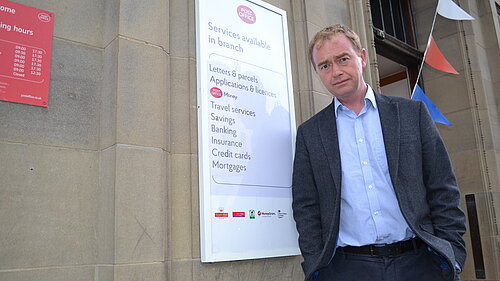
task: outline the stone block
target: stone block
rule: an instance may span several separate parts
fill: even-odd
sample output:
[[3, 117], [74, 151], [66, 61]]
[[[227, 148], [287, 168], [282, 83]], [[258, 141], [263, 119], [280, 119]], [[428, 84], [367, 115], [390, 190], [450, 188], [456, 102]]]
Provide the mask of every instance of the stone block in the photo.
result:
[[286, 2], [290, 2], [288, 1], [272, 0], [266, 0], [265, 2], [270, 5], [274, 6], [283, 10], [286, 10], [286, 6], [290, 5], [288, 4], [290, 3], [283, 3]]
[[[492, 64], [491, 65], [491, 71], [493, 75], [491, 75], [491, 81], [493, 84], [493, 88], [496, 89], [497, 89], [499, 84], [500, 84], [500, 75], [497, 74], [500, 73], [500, 64], [494, 63]], [[494, 92], [493, 90], [488, 93], [493, 94]], [[500, 107], [500, 102], [499, 105]]]
[[[470, 15], [476, 18], [476, 19], [481, 16], [484, 16], [484, 10], [485, 7], [483, 3], [481, 3], [485, 1], [481, 1], [475, 2], [477, 1], [472, 2], [468, 1], [462, 1], [458, 2], [458, 4], [462, 9]], [[480, 11], [482, 15], [478, 15], [478, 14]]]
[[105, 48], [114, 40], [118, 37], [120, 13], [120, 0], [105, 0], [104, 3], [104, 16], [103, 20], [104, 24], [103, 29], [103, 41], [102, 46]]
[[168, 39], [169, 29], [169, 1], [159, 0], [148, 1], [146, 6], [143, 1], [127, 0], [121, 0], [119, 4], [120, 9], [119, 22], [119, 34], [128, 37], [147, 42], [162, 47], [168, 54], [169, 43]]
[[[432, 35], [436, 43], [441, 51], [445, 56], [450, 63], [454, 66], [453, 62], [455, 61], [450, 58], [450, 55], [455, 54], [461, 56], [463, 52], [462, 51], [462, 45], [459, 38], [459, 31], [460, 29], [458, 21], [452, 21], [438, 15], [436, 21]], [[447, 41], [451, 40], [456, 42], [456, 45], [454, 45], [454, 49], [447, 51], [446, 47], [446, 43], [440, 42], [443, 40]], [[425, 44], [429, 36], [429, 32], [425, 37], [421, 37]]]
[[314, 114], [313, 95], [311, 91], [301, 91], [295, 96], [296, 118], [297, 126], [307, 120]]
[[[492, 163], [496, 163], [497, 171], [499, 171], [500, 171], [500, 161], [498, 161], [500, 158], [500, 151], [498, 151], [498, 149], [493, 153], [494, 154], [490, 157], [494, 157], [494, 162]], [[495, 180], [496, 186], [499, 186], [500, 180], [500, 176], [499, 172], [497, 172], [496, 175], [496, 182]], [[496, 216], [499, 217], [500, 217], [500, 216]], [[500, 234], [500, 229], [499, 232]], [[500, 228], [500, 225], [499, 226]]]
[[433, 73], [438, 70], [429, 70], [433, 72], [431, 73], [426, 72], [425, 88], [423, 89], [426, 94], [444, 115], [448, 112], [462, 111], [470, 108], [471, 106], [468, 94], [468, 88], [465, 79], [461, 76], [450, 74], [444, 74], [442, 77], [440, 73], [438, 78], [434, 78]]
[[162, 281], [169, 280], [167, 277], [167, 273], [165, 264], [161, 262], [162, 263], [149, 263], [139, 264], [123, 265], [119, 265], [115, 266], [114, 273], [114, 281], [134, 281], [138, 280], [149, 281]]
[[[297, 49], [304, 50], [304, 46], [297, 46], [295, 41], [301, 40], [295, 36], [300, 36], [295, 30], [295, 26], [299, 24], [293, 22], [288, 22], [289, 38], [289, 48], [290, 64], [291, 74], [292, 90], [297, 90], [300, 88], [300, 84], [298, 82], [299, 77], [298, 73], [299, 69], [299, 60], [304, 61], [305, 57], [303, 55], [299, 57]], [[304, 40], [301, 41], [304, 42]]]
[[5, 281], [69, 281], [67, 280], [76, 281], [87, 281], [91, 280], [98, 281], [114, 281], [111, 279], [95, 279], [95, 270], [94, 266], [84, 266], [82, 267], [74, 267], [52, 268], [36, 268], [24, 270], [0, 271], [0, 280]]
[[312, 90], [314, 92], [325, 94], [323, 95], [329, 94], [329, 92], [323, 84], [320, 78], [315, 71], [311, 68], [311, 72]]
[[165, 225], [166, 210], [165, 206], [166, 194], [166, 156], [163, 150], [155, 148], [124, 145], [117, 145], [116, 151], [115, 211], [115, 262], [118, 264], [142, 262], [164, 261]]
[[170, 0], [170, 9], [169, 22], [170, 32], [169, 36], [170, 48], [170, 54], [172, 57], [195, 58], [196, 54], [195, 15], [194, 1], [176, 0]]
[[0, 246], [2, 253], [0, 257], [0, 269], [23, 268], [54, 266], [83, 265], [96, 263], [97, 253], [97, 243], [95, 234], [97, 227], [97, 222], [98, 156], [96, 152], [20, 144], [0, 143], [0, 177], [2, 181], [0, 188]]
[[102, 48], [102, 41], [104, 17], [104, 1], [100, 0], [94, 1], [87, 1], [71, 0], [65, 1], [63, 6], [59, 0], [48, 0], [44, 1], [32, 0], [22, 0], [16, 2], [55, 13], [54, 32], [54, 36], [60, 38], [93, 46]]
[[[164, 235], [165, 239], [163, 251], [164, 259], [166, 261], [171, 261], [171, 248], [170, 237], [171, 217], [170, 212], [171, 206], [170, 202], [171, 194], [172, 179], [171, 172], [172, 168], [171, 159], [171, 152], [165, 152], [166, 164], [166, 169], [165, 167], [166, 175], [166, 179], [165, 202], [164, 206], [165, 210], [164, 223], [165, 234]], [[170, 266], [170, 263], [167, 263], [167, 266]]]
[[472, 29], [470, 33], [466, 33], [468, 35], [467, 38], [472, 40], [467, 43], [473, 43], [484, 48], [495, 48], [496, 51], [498, 51], [498, 46], [495, 39], [495, 36], [491, 36], [496, 33], [494, 20], [497, 20], [489, 15], [480, 19], [479, 23], [476, 20], [464, 23], [464, 28], [467, 32], [467, 29]]
[[[498, 249], [498, 239], [497, 241], [494, 236], [485, 236], [481, 232], [481, 241], [483, 253], [483, 258], [486, 276], [488, 278], [485, 280], [499, 280], [500, 278], [498, 269], [499, 265], [499, 259], [498, 250], [496, 252], [495, 249]], [[472, 254], [471, 256], [470, 258], [472, 258]]]
[[305, 6], [305, 2], [301, 0], [292, 0], [292, 7], [291, 16], [294, 22], [302, 22], [306, 21], [306, 13], [304, 8]]
[[[431, 4], [434, 6], [429, 8], [416, 11], [412, 2], [412, 7], [415, 15], [414, 20], [417, 28], [416, 33], [418, 48], [420, 51], [424, 52], [426, 48], [436, 10], [437, 4]], [[436, 19], [432, 35], [438, 46], [448, 60], [453, 65], [453, 60], [448, 59], [450, 52], [444, 53], [441, 40], [447, 40], [451, 39], [459, 41], [458, 37], [459, 27], [457, 21], [451, 21], [438, 15]], [[460, 55], [462, 52], [457, 52], [456, 47], [462, 45], [457, 44], [452, 52]]]
[[192, 219], [192, 258], [201, 258], [200, 231], [200, 208], [199, 189], [200, 187], [199, 182], [198, 155], [191, 155], [191, 185]]
[[[484, 153], [486, 160], [486, 164], [488, 167], [488, 171], [490, 186], [490, 191], [495, 195], [494, 191], [495, 192], [499, 192], [500, 190], [498, 188], [500, 185], [500, 175], [499, 173], [500, 169], [496, 170], [494, 168], [500, 166], [499, 160], [500, 158], [498, 157], [500, 153], [497, 152], [493, 150], [486, 150]], [[494, 203], [499, 205], [500, 201], [495, 201], [497, 203]], [[500, 209], [495, 207], [496, 211], [500, 211]], [[499, 232], [500, 234], [500, 230], [499, 228]], [[500, 225], [497, 226], [500, 227]], [[499, 217], [498, 215], [497, 218]]]
[[168, 94], [168, 55], [160, 48], [149, 45], [139, 42], [120, 38], [119, 43], [118, 66], [117, 120], [117, 139], [118, 143], [137, 145], [152, 146], [160, 148], [165, 148], [165, 136], [164, 132], [169, 130], [166, 120], [166, 97]]
[[176, 70], [171, 73], [171, 85], [170, 105], [169, 109], [170, 113], [170, 124], [171, 128], [170, 137], [170, 147], [172, 153], [191, 153], [193, 144], [197, 147], [197, 127], [193, 128], [192, 120], [197, 118], [196, 105], [196, 66], [194, 60], [183, 58], [170, 58], [170, 68]]
[[295, 30], [294, 39], [291, 43], [291, 45], [294, 45], [296, 50], [296, 55], [291, 54], [292, 60], [295, 60], [295, 63], [292, 63], [292, 71], [293, 75], [294, 89], [298, 90], [303, 91], [311, 90], [312, 86], [312, 80], [311, 76], [316, 74], [309, 60], [308, 51], [308, 47], [310, 39], [307, 35], [307, 27], [305, 22], [301, 22], [294, 23]]
[[[320, 27], [320, 29], [329, 25], [340, 23], [348, 23], [349, 11], [349, 4], [346, 2], [338, 2], [333, 6], [330, 1], [326, 0], [322, 0], [320, 1], [306, 1], [305, 5], [307, 20], [312, 23]], [[314, 36], [314, 34], [311, 35]]]
[[435, 14], [436, 4], [434, 3], [429, 6], [430, 1], [415, 1], [415, 6], [412, 2], [412, 7], [414, 15], [414, 25], [419, 27], [415, 30], [416, 34], [416, 38], [420, 38], [417, 43], [418, 43], [418, 50], [424, 52], [426, 47], [428, 38], [431, 30], [434, 14]]
[[314, 114], [318, 113], [320, 111], [330, 104], [332, 102], [333, 96], [334, 95], [328, 95], [326, 94], [313, 92], [312, 96], [314, 105]]
[[93, 281], [114, 281], [114, 266], [110, 264], [111, 265], [101, 265], [95, 266], [94, 277]]
[[101, 264], [114, 264], [115, 242], [115, 191], [116, 169], [116, 145], [109, 148], [99, 152], [99, 178], [97, 218], [97, 229], [96, 233], [98, 246], [98, 262]]
[[457, 179], [458, 186], [461, 192], [462, 196], [464, 196], [467, 194], [471, 194], [482, 191], [484, 187], [481, 168], [480, 159], [480, 153], [475, 149], [463, 151], [460, 152], [450, 153], [450, 156], [452, 163]]
[[198, 262], [200, 261], [198, 261], [190, 259], [181, 259], [177, 260], [177, 259], [171, 261], [171, 266], [169, 274], [169, 281], [194, 281], [193, 274], [193, 263]]
[[487, 81], [484, 77], [482, 71], [472, 71], [474, 91], [468, 90], [469, 100], [470, 106], [474, 108], [474, 107], [478, 108], [482, 110], [490, 108], [494, 104], [496, 104], [495, 97], [490, 94], [493, 93], [491, 86], [491, 81]]
[[117, 98], [118, 76], [118, 40], [114, 40], [104, 49], [103, 62], [103, 79], [102, 88], [100, 108], [100, 137], [99, 144], [101, 150], [116, 144]]
[[32, 143], [84, 149], [96, 149], [98, 144], [99, 124], [99, 102], [102, 68], [102, 51], [96, 48], [64, 40], [54, 39], [53, 44], [53, 51], [50, 88], [49, 107], [45, 108], [16, 103], [0, 102], [0, 140], [25, 143]]
[[445, 143], [447, 149], [449, 153], [453, 153], [468, 150], [476, 149], [477, 142], [475, 130], [473, 122], [473, 118], [471, 110], [466, 110], [455, 112], [447, 113], [443, 109], [442, 111], [446, 117], [454, 126], [448, 126], [443, 124], [437, 123], [436, 124], [443, 139]]
[[191, 136], [190, 140], [191, 148], [191, 153], [198, 153], [198, 115], [197, 103], [198, 105], [197, 98], [197, 79], [196, 64], [195, 60], [190, 60], [189, 82], [191, 85], [189, 95], [190, 101], [190, 105], [189, 109], [190, 113], [190, 128]]
[[192, 212], [192, 168], [198, 168], [191, 165], [191, 156], [188, 154], [171, 154], [171, 170], [170, 203], [169, 211], [170, 219], [170, 224], [168, 227], [170, 252], [170, 258], [175, 259], [180, 259], [191, 258], [192, 254], [192, 241], [193, 237], [192, 220], [196, 218]]
[[428, 11], [434, 13], [434, 12], [436, 8], [437, 7], [435, 2], [431, 1], [416, 1], [415, 3], [411, 3], [412, 9], [412, 10], [415, 14], [424, 12]]
[[[483, 79], [491, 81], [492, 79], [492, 68], [495, 68], [496, 66], [494, 62], [496, 59], [492, 57], [488, 54], [486, 49], [482, 46], [478, 44], [472, 44], [471, 48], [470, 46], [471, 54], [469, 55], [471, 58], [470, 63], [470, 67], [472, 71], [473, 77], [476, 79], [474, 80]], [[468, 36], [467, 39], [468, 39], [472, 36]]]
[[[499, 218], [500, 216], [500, 191], [493, 191], [492, 193], [491, 191], [492, 204], [494, 208], [495, 213], [494, 214], [495, 218]], [[496, 233], [497, 234], [496, 237], [497, 241], [500, 242], [500, 235], [498, 235], [499, 232], [500, 234], [500, 225], [498, 224], [496, 224], [496, 229], [494, 229], [494, 233]]]
[[[500, 130], [498, 117], [488, 113], [495, 111], [493, 110], [490, 111], [486, 110], [478, 110], [477, 113], [477, 118], [479, 118], [478, 125], [482, 126], [481, 127], [481, 134], [479, 137], [483, 146], [484, 150], [493, 150], [495, 145], [499, 141], [494, 136], [499, 136], [498, 132], [499, 128]], [[472, 133], [472, 129], [470, 132]]]
[[[228, 281], [232, 280], [249, 281], [263, 280], [282, 281], [300, 281], [305, 278], [300, 265], [300, 257], [286, 257], [284, 258], [263, 259], [257, 260], [240, 261], [217, 263], [209, 263], [203, 264], [199, 261], [193, 260], [193, 280], [200, 281]], [[175, 278], [173, 281], [177, 281]]]

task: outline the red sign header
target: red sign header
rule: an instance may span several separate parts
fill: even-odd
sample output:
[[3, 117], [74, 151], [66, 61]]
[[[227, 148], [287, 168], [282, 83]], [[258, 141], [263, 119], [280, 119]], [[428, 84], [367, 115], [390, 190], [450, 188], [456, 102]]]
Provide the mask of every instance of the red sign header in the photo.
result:
[[49, 12], [6, 0], [0, 0], [0, 100], [47, 107], [48, 105], [50, 74], [50, 66], [52, 50], [52, 39], [54, 20], [54, 14]]

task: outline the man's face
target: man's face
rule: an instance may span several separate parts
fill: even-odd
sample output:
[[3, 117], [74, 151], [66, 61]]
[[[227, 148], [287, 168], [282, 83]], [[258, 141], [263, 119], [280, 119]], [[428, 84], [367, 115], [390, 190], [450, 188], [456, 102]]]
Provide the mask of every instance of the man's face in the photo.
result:
[[362, 49], [359, 53], [354, 48], [352, 43], [344, 34], [338, 34], [332, 36], [319, 47], [315, 46], [313, 50], [312, 56], [316, 70], [322, 82], [330, 93], [337, 97], [341, 101], [347, 100], [358, 95], [364, 95], [365, 87], [365, 83], [362, 74], [363, 70], [366, 65], [366, 50]]

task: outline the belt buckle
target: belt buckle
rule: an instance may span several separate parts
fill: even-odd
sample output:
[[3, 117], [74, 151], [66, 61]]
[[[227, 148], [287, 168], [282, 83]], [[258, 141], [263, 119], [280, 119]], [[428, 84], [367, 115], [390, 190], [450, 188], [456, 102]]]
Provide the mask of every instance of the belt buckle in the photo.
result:
[[[384, 256], [392, 254], [392, 251], [388, 244], [373, 244], [375, 245], [371, 245], [370, 249], [372, 257], [373, 256]], [[377, 251], [374, 250], [376, 249]]]

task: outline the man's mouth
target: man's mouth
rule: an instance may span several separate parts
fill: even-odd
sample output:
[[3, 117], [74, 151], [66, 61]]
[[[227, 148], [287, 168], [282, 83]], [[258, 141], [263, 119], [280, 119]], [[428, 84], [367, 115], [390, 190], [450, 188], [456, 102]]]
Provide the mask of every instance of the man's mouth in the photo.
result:
[[347, 79], [343, 79], [345, 80], [338, 81], [333, 83], [333, 86], [338, 86], [343, 84], [349, 80]]

